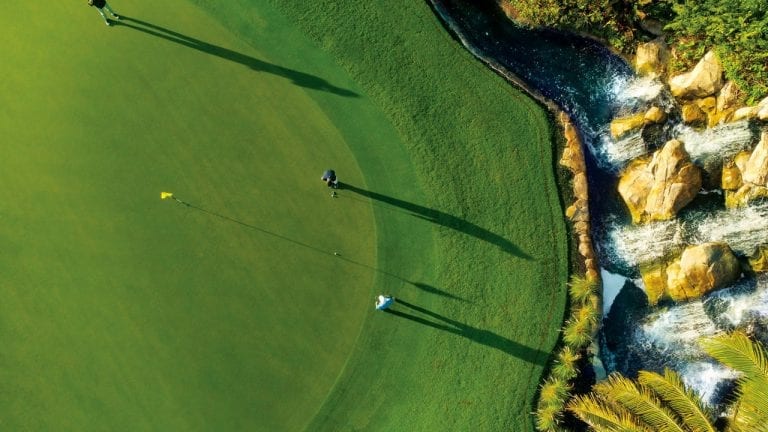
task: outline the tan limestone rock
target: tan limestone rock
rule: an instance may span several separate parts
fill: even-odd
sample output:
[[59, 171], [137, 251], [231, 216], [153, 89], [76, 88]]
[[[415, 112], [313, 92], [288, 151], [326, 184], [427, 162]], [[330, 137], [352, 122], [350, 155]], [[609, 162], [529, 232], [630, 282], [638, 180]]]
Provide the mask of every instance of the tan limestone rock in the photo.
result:
[[684, 250], [679, 260], [667, 267], [667, 293], [672, 300], [680, 302], [696, 299], [714, 290], [728, 286], [738, 278], [741, 272], [739, 262], [727, 244], [714, 242], [689, 247]]
[[717, 99], [713, 96], [699, 99], [698, 98], [695, 102], [698, 107], [705, 113], [709, 114], [715, 111], [717, 104]]
[[682, 143], [676, 140], [671, 140], [661, 149], [656, 152], [650, 160], [640, 159], [633, 161], [622, 174], [619, 181], [618, 190], [629, 210], [635, 223], [641, 223], [654, 220], [668, 220], [674, 217], [679, 210], [693, 200], [700, 188], [702, 182], [700, 169], [692, 164], [691, 160]]
[[666, 271], [666, 264], [660, 263], [649, 267], [641, 268], [641, 276], [646, 294], [650, 305], [655, 306], [663, 297], [666, 290], [666, 282], [667, 278]]
[[768, 105], [765, 106], [760, 108], [756, 115], [757, 119], [761, 120], [762, 121], [768, 121]]
[[668, 48], [662, 37], [649, 42], [640, 44], [637, 47], [635, 59], [635, 69], [639, 75], [643, 75], [660, 76], [664, 74], [667, 60], [669, 55]]
[[669, 82], [671, 91], [673, 96], [681, 98], [689, 98], [704, 97], [713, 95], [721, 89], [723, 85], [723, 69], [718, 58], [713, 51], [709, 51], [705, 55], [691, 71], [671, 78]]
[[749, 184], [744, 184], [735, 192], [730, 192], [726, 191], [725, 204], [727, 208], [733, 208], [746, 206], [751, 201], [764, 198], [768, 198], [768, 187], [762, 186], [757, 186]]
[[682, 105], [681, 114], [683, 122], [687, 124], [700, 124], [704, 123], [707, 119], [706, 115], [696, 103], [690, 103]]
[[736, 84], [731, 81], [727, 81], [721, 89], [717, 97], [716, 108], [717, 112], [721, 112], [725, 111], [729, 109], [735, 108], [739, 100], [740, 94], [739, 89]]
[[752, 152], [742, 172], [742, 178], [744, 183], [749, 183], [760, 186], [768, 186], [768, 131], [764, 131], [761, 135], [761, 139]]
[[736, 191], [741, 187], [742, 183], [741, 172], [738, 167], [735, 166], [735, 164], [729, 164], [723, 167], [721, 177], [721, 185], [722, 189], [730, 191]]
[[578, 234], [587, 233], [589, 232], [589, 224], [586, 222], [580, 221], [582, 222], [576, 222], [573, 227], [575, 232]]
[[663, 123], [666, 118], [666, 114], [659, 106], [654, 106], [648, 109], [644, 115], [644, 124], [652, 124]]
[[756, 251], [753, 255], [748, 258], [748, 262], [752, 271], [757, 272], [764, 272], [768, 271], [768, 245], [763, 245], [758, 247]]
[[594, 251], [593, 253], [591, 242], [587, 242], [589, 243], [580, 243], [578, 247], [579, 254], [583, 257], [589, 259], [594, 259]]
[[578, 199], [588, 200], [588, 187], [587, 178], [584, 172], [579, 172], [574, 175], [573, 180], [573, 190], [575, 198]]
[[733, 164], [742, 172], [746, 171], [747, 164], [751, 155], [751, 152], [745, 150], [740, 152], [734, 157]]
[[595, 260], [593, 259], [585, 259], [584, 264], [587, 270], [588, 269], [596, 269]]
[[735, 110], [733, 115], [730, 121], [735, 121], [747, 119], [751, 119], [756, 118], [758, 112], [760, 108], [756, 106], [751, 107], [743, 107]]
[[611, 122], [610, 127], [611, 134], [614, 139], [618, 138], [630, 131], [640, 128], [644, 123], [645, 117], [645, 113], [641, 113], [615, 119]]
[[732, 121], [735, 109], [733, 108], [729, 108], [723, 111], [716, 111], [709, 114], [708, 119], [707, 125], [710, 129], [720, 124]]

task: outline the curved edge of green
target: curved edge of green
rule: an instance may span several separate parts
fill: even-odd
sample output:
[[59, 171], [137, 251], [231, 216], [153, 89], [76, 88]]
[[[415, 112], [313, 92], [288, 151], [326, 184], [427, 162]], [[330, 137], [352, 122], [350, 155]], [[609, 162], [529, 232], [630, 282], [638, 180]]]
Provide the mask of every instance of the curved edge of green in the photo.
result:
[[[544, 201], [543, 224], [520, 230], [504, 222], [484, 221], [508, 232], [526, 246], [546, 242], [544, 249], [536, 249], [530, 273], [505, 275], [504, 285], [532, 287], [514, 296], [499, 286], [489, 295], [531, 305], [546, 303], [546, 307], [532, 307], [530, 311], [515, 311], [509, 305], [485, 304], [491, 309], [478, 320], [494, 319], [491, 324], [508, 332], [510, 339], [536, 341], [538, 351], [549, 355], [557, 340], [565, 303], [565, 283], [567, 279], [567, 242], [553, 170], [552, 127], [543, 108], [475, 61], [469, 54], [454, 46], [449, 49], [463, 71], [478, 74], [483, 94], [510, 96], [507, 106], [519, 104], [523, 107], [505, 120], [492, 108], [475, 125], [472, 118], [464, 118], [471, 126], [459, 131], [464, 125], [449, 125], [451, 135], [461, 139], [490, 141], [468, 164], [476, 169], [483, 163], [499, 164], [488, 157], [498, 151], [494, 147], [523, 128], [532, 140], [523, 149], [504, 149], [503, 156], [520, 158], [521, 170], [494, 166], [494, 176], [505, 172], [509, 179], [491, 179], [495, 185], [508, 181], [521, 196], [516, 182], [532, 182], [530, 194]], [[365, 380], [376, 374], [369, 368], [399, 367], [387, 363], [387, 346], [403, 336], [416, 358], [426, 359], [435, 342], [453, 350], [459, 338], [431, 333], [427, 330], [385, 326], [381, 316], [368, 313], [353, 352], [329, 397], [306, 429], [311, 430], [392, 430], [398, 427], [455, 427], [450, 421], [473, 426], [473, 430], [533, 430], [533, 402], [546, 360], [533, 365], [501, 358], [497, 372], [485, 371], [485, 387], [468, 396], [484, 402], [496, 397], [498, 383], [513, 384], [494, 406], [442, 415], [446, 410], [474, 403], [459, 393], [468, 384], [459, 380], [442, 384], [452, 394], [436, 397], [428, 407], [410, 406], [414, 400], [394, 400], [391, 396], [424, 389], [420, 382], [410, 383], [402, 380], [413, 379], [423, 370], [413, 367], [404, 372], [397, 391], [389, 390], [383, 377], [367, 389]], [[362, 113], [323, 93], [312, 94], [348, 141], [369, 186], [411, 202], [424, 202], [473, 219], [483, 220], [483, 215], [463, 206], [460, 199], [472, 185], [457, 184], [438, 171], [445, 159], [440, 149], [425, 146], [443, 124], [428, 125], [424, 120], [411, 118], [416, 107], [407, 103], [399, 113], [384, 109], [397, 132], [387, 131], [394, 147], [408, 141], [406, 148], [384, 150], [367, 146], [366, 137], [344, 128], [346, 122], [360, 121]], [[380, 271], [373, 289], [403, 291], [422, 300], [425, 307], [440, 307], [439, 302], [415, 292], [407, 281], [481, 284], [482, 269], [465, 282], [451, 268], [453, 261], [468, 257], [444, 247], [457, 241], [452, 234], [438, 227], [415, 229], [404, 219], [394, 219], [373, 203], [378, 239], [377, 245], [378, 269], [398, 268], [411, 274], [394, 278]], [[366, 65], [354, 65], [354, 55], [342, 53], [345, 47], [339, 32], [360, 30], [348, 26], [357, 17], [349, 17], [332, 30], [322, 9], [330, 4], [314, 4], [285, 12], [300, 2], [282, 1], [271, 5], [289, 16], [293, 24], [302, 23], [322, 52], [329, 53], [348, 71], [354, 69], [351, 80], [340, 73], [335, 84], [357, 89], [362, 85], [378, 106], [393, 104], [398, 92], [361, 71]], [[426, 32], [439, 40], [433, 42], [442, 49], [454, 43], [442, 28], [435, 30], [436, 21], [425, 4], [402, 4], [378, 13], [392, 12], [393, 18], [371, 30], [373, 34], [415, 9], [419, 24], [427, 23]], [[246, 15], [234, 16], [206, 6], [206, 0], [193, 0], [246, 40], [252, 25]], [[404, 239], [393, 241], [388, 235], [414, 231], [417, 238], [406, 239], [430, 246], [416, 256], [419, 266], [397, 252]], [[519, 202], [504, 201], [505, 196], [495, 203], [483, 203], [492, 206], [494, 214], [517, 214], [532, 220], [540, 216]], [[283, 51], [275, 58], [291, 61], [306, 55], [334, 69], [310, 51], [295, 52]], [[484, 138], [482, 119], [501, 129], [511, 124], [513, 131]], [[396, 43], [398, 48], [409, 44], [392, 29], [377, 44]], [[448, 305], [440, 312], [455, 317], [476, 318], [461, 310], [461, 305]], [[518, 271], [521, 263], [506, 263], [507, 257], [491, 256], [503, 271]], [[528, 372], [517, 377], [494, 382], [494, 376], [512, 373], [522, 367]], [[232, 8], [246, 11], [254, 5], [248, 0], [234, 0]], [[472, 89], [460, 89], [454, 103], [469, 100]], [[381, 160], [382, 156], [392, 157], [392, 151], [398, 153], [400, 167]], [[453, 109], [452, 116], [461, 118], [461, 107], [440, 107]], [[356, 10], [381, 8], [376, 5], [355, 5]], [[279, 28], [275, 28], [274, 43], [286, 44], [279, 40]], [[386, 63], [383, 73], [397, 74]], [[541, 325], [521, 326], [527, 320]], [[527, 151], [536, 154], [528, 158], [520, 154]], [[476, 295], [459, 287], [460, 294]], [[428, 195], [418, 185], [428, 185]], [[458, 143], [452, 143], [445, 151], [451, 151]], [[507, 319], [513, 324], [494, 322]], [[377, 332], [389, 332], [381, 337]]]

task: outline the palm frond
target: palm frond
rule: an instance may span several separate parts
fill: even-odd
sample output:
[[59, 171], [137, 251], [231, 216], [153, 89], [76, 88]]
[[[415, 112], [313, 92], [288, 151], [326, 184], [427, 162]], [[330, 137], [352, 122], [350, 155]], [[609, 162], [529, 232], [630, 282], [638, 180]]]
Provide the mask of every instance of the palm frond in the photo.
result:
[[761, 430], [768, 430], [768, 354], [759, 342], [751, 340], [747, 335], [741, 332], [734, 332], [700, 340], [700, 344], [707, 353], [720, 362], [742, 373], [738, 381], [738, 394], [737, 409], [732, 420], [734, 429], [738, 429], [754, 431]]
[[583, 421], [589, 425], [595, 432], [652, 432], [649, 428], [633, 419], [631, 415], [623, 406], [604, 401], [594, 394], [588, 394], [575, 397], [567, 404], [567, 409], [572, 412]]
[[649, 389], [629, 379], [618, 374], [613, 374], [592, 389], [598, 393], [606, 400], [615, 401], [622, 405], [636, 418], [647, 424], [654, 430], [660, 432], [687, 432], [681, 424], [681, 419], [671, 411], [664, 406], [662, 401], [657, 398]]
[[700, 344], [705, 352], [720, 362], [742, 373], [750, 379], [756, 378], [760, 378], [768, 380], [768, 355], [760, 343], [752, 340], [748, 336], [742, 332], [737, 331], [730, 334], [724, 334], [708, 338], [701, 339]]
[[638, 381], [650, 389], [673, 410], [692, 431], [699, 432], [716, 432], [713, 423], [713, 417], [711, 413], [703, 404], [699, 396], [693, 391], [687, 388], [678, 374], [669, 369], [665, 369], [663, 376], [654, 372], [644, 371], [639, 372]]

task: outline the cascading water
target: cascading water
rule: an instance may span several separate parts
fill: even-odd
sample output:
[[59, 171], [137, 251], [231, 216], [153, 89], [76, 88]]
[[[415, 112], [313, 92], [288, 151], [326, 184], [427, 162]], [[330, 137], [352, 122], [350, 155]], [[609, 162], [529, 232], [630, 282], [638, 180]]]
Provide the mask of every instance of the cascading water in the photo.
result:
[[675, 134], [684, 145], [694, 163], [702, 167], [721, 166], [724, 160], [729, 160], [739, 152], [754, 147], [758, 137], [757, 133], [751, 128], [747, 120], [717, 126], [703, 131], [698, 131], [687, 126], [681, 125], [676, 126]]
[[745, 256], [752, 255], [757, 247], [768, 243], [768, 203], [763, 202], [742, 208], [721, 210], [712, 213], [703, 218], [691, 222], [692, 232], [689, 242], [694, 244], [715, 241], [722, 241], [727, 243], [735, 253]]
[[[589, 177], [591, 222], [597, 253], [611, 292], [605, 291], [606, 315], [600, 336], [601, 356], [608, 372], [618, 371], [631, 376], [641, 369], [660, 371], [665, 367], [673, 368], [712, 405], [719, 404], [735, 375], [705, 356], [697, 344], [697, 339], [737, 328], [745, 329], [763, 341], [768, 333], [768, 276], [743, 276], [733, 286], [688, 303], [649, 306], [639, 276], [638, 266], [678, 252], [687, 246], [710, 241], [725, 241], [739, 256], [749, 255], [756, 246], [768, 243], [768, 204], [759, 204], [741, 209], [725, 210], [722, 194], [701, 194], [672, 221], [631, 226], [626, 209], [616, 192], [617, 174], [630, 160], [651, 153], [668, 139], [676, 138], [683, 142], [693, 161], [707, 170], [713, 178], [723, 161], [754, 145], [757, 135], [746, 121], [727, 124], [702, 132], [677, 124], [679, 109], [662, 83], [652, 79], [636, 78], [624, 62], [593, 41], [552, 31], [525, 29], [514, 25], [500, 12], [495, 0], [428, 0], [446, 25], [471, 52], [501, 74], [514, 81], [518, 80], [558, 105], [573, 119], [589, 152], [585, 155]], [[668, 114], [665, 124], [614, 140], [609, 135], [609, 122], [615, 117], [645, 112], [651, 106], [657, 106]]]
[[684, 244], [682, 233], [682, 225], [678, 222], [673, 220], [648, 223], [644, 225], [636, 226], [618, 223], [609, 224], [606, 235], [600, 242], [605, 255], [610, 257], [613, 263], [618, 264], [627, 272], [631, 268], [663, 258], [682, 248]]
[[591, 149], [592, 153], [597, 157], [601, 167], [615, 172], [619, 171], [629, 162], [634, 159], [647, 154], [649, 149], [644, 140], [640, 131], [629, 133], [629, 134], [619, 139], [612, 138], [609, 133], [602, 134], [599, 138], [599, 145]]

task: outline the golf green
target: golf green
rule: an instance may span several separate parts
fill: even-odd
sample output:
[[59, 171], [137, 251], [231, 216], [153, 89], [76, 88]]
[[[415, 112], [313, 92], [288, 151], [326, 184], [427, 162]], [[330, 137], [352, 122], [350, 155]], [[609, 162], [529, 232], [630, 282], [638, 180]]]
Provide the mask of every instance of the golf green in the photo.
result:
[[[4, 6], [1, 20], [3, 71], [0, 118], [5, 151], [0, 162], [0, 275], [0, 342], [0, 420], [6, 430], [298, 430], [310, 420], [343, 368], [372, 303], [376, 237], [370, 205], [346, 205], [331, 196], [319, 177], [325, 168], [335, 168], [343, 182], [366, 185], [344, 138], [309, 93], [317, 92], [355, 106], [369, 104], [339, 71], [301, 61], [274, 64], [267, 53], [243, 43], [198, 8], [184, 1], [111, 3], [125, 17], [120, 25], [106, 27], [95, 9], [82, 2], [18, 2]], [[394, 135], [380, 118], [359, 125], [373, 133], [372, 142]], [[161, 190], [172, 192], [192, 207], [159, 198]], [[271, 15], [253, 29], [274, 25]]]
[[[532, 402], [563, 314], [566, 273], [564, 230], [552, 176], [551, 131], [544, 110], [473, 60], [443, 30], [425, 3], [400, 0], [385, 8], [366, 2], [271, 0], [187, 0], [111, 2], [123, 19], [110, 28], [84, 0], [70, 3], [15, 2], [5, 6], [0, 21], [3, 78], [0, 82], [0, 123], [5, 149], [0, 171], [0, 423], [7, 430], [96, 431], [111, 430], [290, 431], [531, 430]], [[390, 314], [373, 311], [373, 297], [388, 292], [401, 299]], [[319, 178], [326, 168], [335, 168], [343, 185], [334, 198]], [[160, 192], [172, 192], [178, 200], [160, 200]]]

